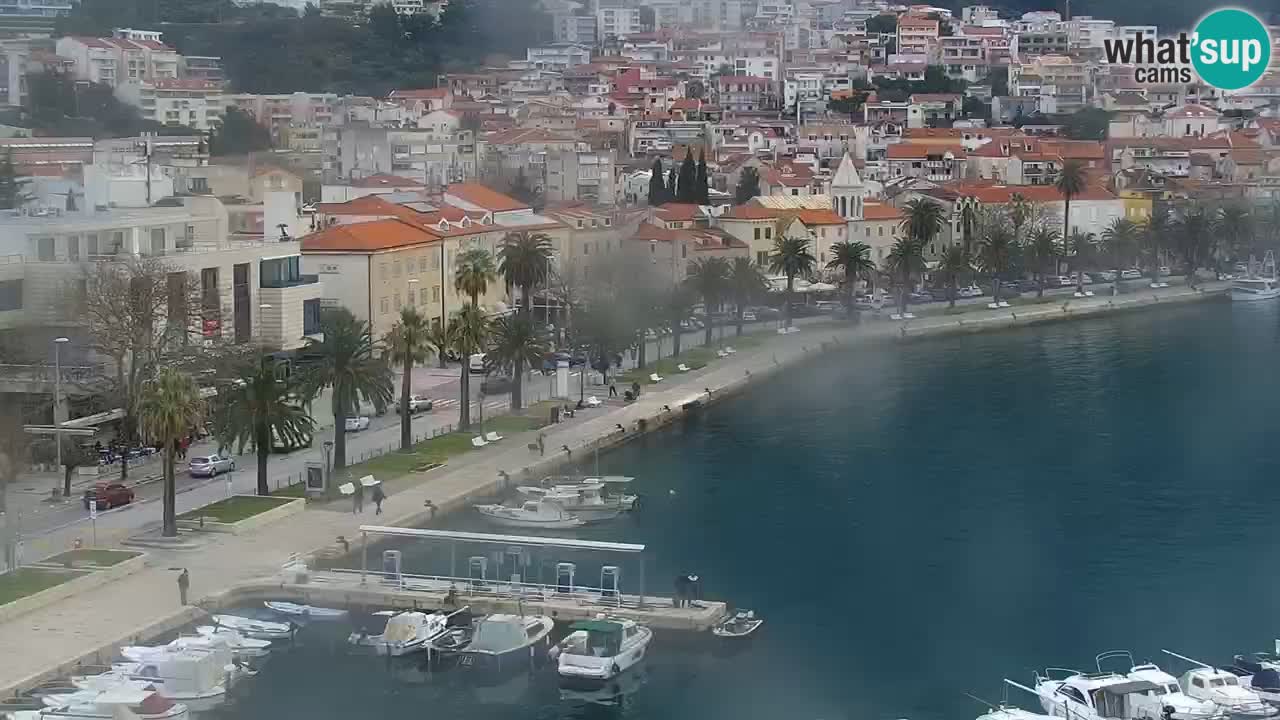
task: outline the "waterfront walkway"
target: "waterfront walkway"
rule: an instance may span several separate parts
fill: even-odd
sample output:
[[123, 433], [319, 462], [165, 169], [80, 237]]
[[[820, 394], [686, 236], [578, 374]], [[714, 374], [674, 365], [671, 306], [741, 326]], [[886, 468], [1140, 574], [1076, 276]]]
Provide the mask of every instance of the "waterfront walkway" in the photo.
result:
[[[849, 344], [1009, 325], [1111, 311], [1125, 307], [1197, 299], [1200, 295], [1180, 286], [1162, 290], [1075, 301], [1064, 311], [1058, 304], [922, 318], [905, 324], [870, 320], [856, 327], [817, 324], [789, 336], [774, 336], [754, 348], [743, 348], [733, 357], [647, 387], [637, 402], [581, 413], [574, 420], [544, 428], [546, 458], [526, 447], [537, 435], [532, 432], [505, 439], [498, 447], [457, 456], [445, 467], [426, 474], [421, 482], [392, 494], [376, 522], [383, 525], [423, 524], [426, 500], [445, 510], [498, 489], [508, 476], [512, 485], [545, 472], [568, 457], [559, 447], [568, 447], [573, 460], [585, 459], [592, 449], [620, 442], [635, 435], [642, 420], [649, 429], [679, 416], [685, 403], [730, 393], [783, 368], [829, 342]], [[190, 568], [192, 600], [215, 596], [240, 583], [278, 582], [280, 568], [295, 554], [333, 548], [339, 535], [354, 540], [360, 525], [375, 522], [371, 502], [362, 516], [354, 516], [345, 502], [317, 506], [246, 535], [202, 536], [199, 549], [151, 551], [147, 567], [135, 574], [0, 624], [0, 675], [0, 693], [7, 695], [55, 673], [82, 658], [99, 663], [111, 660], [109, 647], [140, 641], [160, 627], [174, 627], [197, 617], [198, 611], [179, 607], [176, 577], [180, 568]]]

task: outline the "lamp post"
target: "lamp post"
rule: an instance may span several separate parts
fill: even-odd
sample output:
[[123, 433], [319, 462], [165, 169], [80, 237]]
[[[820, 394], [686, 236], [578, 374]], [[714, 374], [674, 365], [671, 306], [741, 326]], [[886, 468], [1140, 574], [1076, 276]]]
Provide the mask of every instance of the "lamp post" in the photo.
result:
[[[59, 407], [62, 401], [61, 382], [60, 347], [69, 342], [69, 338], [65, 337], [54, 338], [55, 364], [55, 390], [53, 406], [53, 423], [56, 429], [61, 429], [61, 422], [59, 418]], [[56, 458], [59, 471], [63, 466], [61, 442], [61, 434], [55, 433]]]
[[325, 440], [322, 444], [324, 459], [324, 468], [325, 490], [326, 494], [331, 491], [330, 484], [330, 477], [331, 473], [330, 466], [330, 460], [331, 454], [334, 444], [332, 440]]

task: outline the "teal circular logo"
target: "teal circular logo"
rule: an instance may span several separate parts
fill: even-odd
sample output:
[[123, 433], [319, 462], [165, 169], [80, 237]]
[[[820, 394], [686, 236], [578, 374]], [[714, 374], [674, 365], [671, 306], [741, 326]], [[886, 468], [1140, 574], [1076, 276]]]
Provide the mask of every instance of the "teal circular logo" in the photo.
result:
[[1215, 10], [1205, 16], [1196, 27], [1192, 42], [1192, 61], [1196, 70], [1205, 82], [1221, 90], [1237, 90], [1250, 86], [1260, 78], [1269, 66], [1271, 52], [1271, 39], [1266, 26], [1250, 12], [1233, 8]]

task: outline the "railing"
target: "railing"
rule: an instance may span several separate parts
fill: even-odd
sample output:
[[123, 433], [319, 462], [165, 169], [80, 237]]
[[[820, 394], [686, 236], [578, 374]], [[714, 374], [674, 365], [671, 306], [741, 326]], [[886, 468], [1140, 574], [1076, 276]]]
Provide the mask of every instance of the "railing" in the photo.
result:
[[[0, 380], [32, 382], [53, 382], [55, 378], [56, 366], [52, 364], [0, 364]], [[75, 382], [84, 381], [103, 375], [103, 366], [99, 364], [90, 365], [72, 366], [63, 365], [61, 369], [62, 379]]]
[[399, 590], [427, 592], [454, 592], [459, 598], [504, 598], [543, 602], [556, 600], [580, 605], [589, 604], [617, 607], [643, 607], [648, 595], [625, 595], [612, 589], [573, 584], [530, 582], [442, 575], [393, 574], [380, 571], [352, 569], [334, 569], [309, 572], [309, 583], [358, 584], [375, 584]]
[[318, 274], [303, 274], [293, 278], [275, 279], [268, 279], [261, 284], [261, 289], [280, 289], [296, 287], [319, 283], [319, 278]]

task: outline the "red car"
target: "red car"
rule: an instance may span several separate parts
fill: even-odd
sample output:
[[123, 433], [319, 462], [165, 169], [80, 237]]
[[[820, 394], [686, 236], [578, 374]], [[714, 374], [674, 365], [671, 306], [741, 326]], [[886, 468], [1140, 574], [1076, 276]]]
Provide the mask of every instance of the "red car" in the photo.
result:
[[99, 483], [95, 487], [85, 491], [84, 498], [84, 506], [87, 510], [96, 499], [97, 510], [108, 510], [112, 508], [129, 504], [134, 500], [134, 493], [132, 489], [120, 483]]

